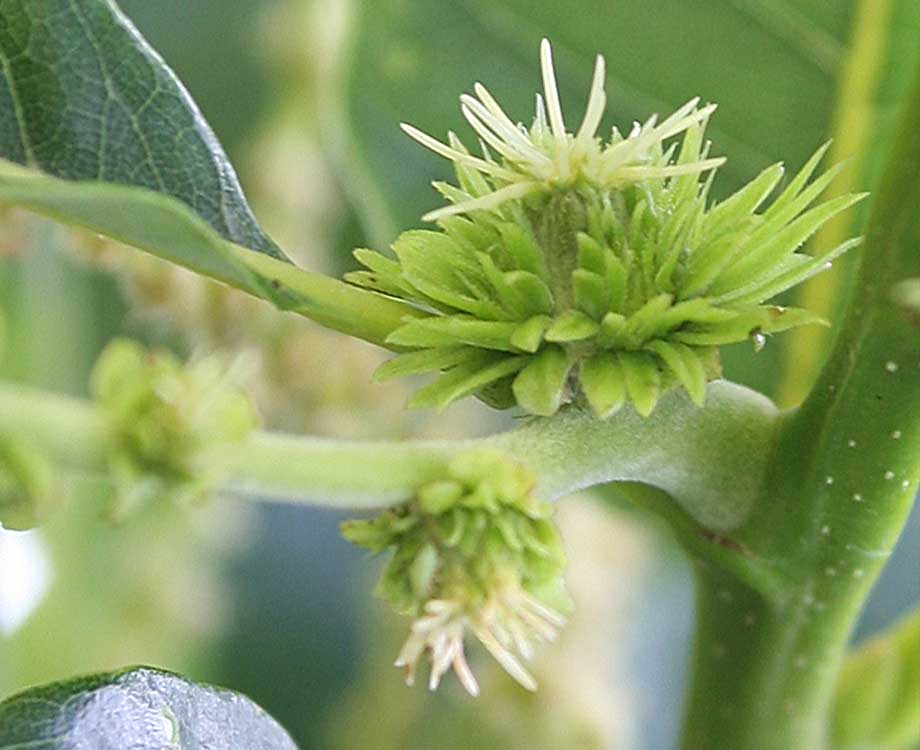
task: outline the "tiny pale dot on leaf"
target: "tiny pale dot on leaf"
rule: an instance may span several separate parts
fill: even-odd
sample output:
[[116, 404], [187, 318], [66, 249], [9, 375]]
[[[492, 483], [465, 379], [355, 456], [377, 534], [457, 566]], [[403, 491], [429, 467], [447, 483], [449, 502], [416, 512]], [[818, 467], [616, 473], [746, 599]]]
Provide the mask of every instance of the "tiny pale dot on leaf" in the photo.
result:
[[893, 361], [888, 361], [885, 365], [885, 369], [890, 373], [895, 373], [898, 369], [898, 364]]
[[863, 496], [859, 493], [854, 493], [852, 497], [853, 501], [858, 502], [862, 502], [863, 500]]
[[902, 434], [901, 430], [896, 430], [891, 433], [892, 440], [893, 439], [897, 440], [901, 438]]
[[884, 473], [884, 476], [885, 480], [892, 480], [895, 476], [894, 472], [890, 470], [889, 470]]

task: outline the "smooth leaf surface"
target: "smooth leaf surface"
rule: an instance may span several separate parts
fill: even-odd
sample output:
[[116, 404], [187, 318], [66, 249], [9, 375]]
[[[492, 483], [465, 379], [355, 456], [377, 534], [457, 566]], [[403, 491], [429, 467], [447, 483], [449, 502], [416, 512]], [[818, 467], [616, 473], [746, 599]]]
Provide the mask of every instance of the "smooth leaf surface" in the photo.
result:
[[832, 747], [836, 750], [853, 750], [857, 748], [890, 748], [894, 750], [909, 750], [920, 745], [920, 609], [887, 631], [865, 643], [847, 659], [839, 679], [832, 721]]
[[91, 676], [32, 689], [12, 697], [0, 704], [0, 750], [71, 750], [76, 747], [96, 750], [272, 750], [298, 750], [291, 738], [268, 714], [247, 698], [231, 691], [196, 684], [174, 674], [147, 668], [136, 668], [125, 671]]
[[69, 180], [88, 180], [138, 186], [178, 198], [227, 240], [281, 259], [285, 256], [259, 226], [246, 201], [235, 172], [212, 131], [183, 85], [112, 0], [0, 0], [0, 157]]
[[[834, 139], [828, 154], [832, 162], [846, 161], [840, 177], [830, 188], [831, 197], [853, 191], [878, 191], [896, 131], [898, 115], [908, 96], [914, 73], [920, 61], [920, 4], [912, 0], [862, 0], [854, 4], [851, 38], [838, 80], [838, 95], [829, 135]], [[775, 395], [781, 406], [800, 403], [817, 375], [827, 353], [827, 345], [831, 337], [828, 329], [809, 327], [792, 332], [784, 349], [784, 370]], [[797, 303], [836, 323], [842, 315], [853, 279], [853, 260], [851, 256], [836, 264], [833, 270], [813, 279], [796, 293]], [[837, 216], [821, 228], [812, 241], [812, 247], [833, 247], [854, 234], [864, 231], [872, 201], [866, 201], [851, 211]]]

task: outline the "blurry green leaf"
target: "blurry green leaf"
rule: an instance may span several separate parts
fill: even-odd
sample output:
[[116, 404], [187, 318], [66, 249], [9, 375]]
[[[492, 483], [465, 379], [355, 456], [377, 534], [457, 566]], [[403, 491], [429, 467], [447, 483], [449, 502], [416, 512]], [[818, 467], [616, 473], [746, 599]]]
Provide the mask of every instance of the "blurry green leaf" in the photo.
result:
[[59, 505], [60, 488], [56, 486], [54, 468], [47, 456], [29, 441], [19, 436], [0, 434], [0, 526], [14, 530], [26, 530], [38, 525]]
[[92, 676], [32, 689], [14, 696], [0, 704], [0, 750], [16, 750], [27, 747], [39, 750], [65, 750], [82, 746], [99, 750], [249, 750], [296, 750], [296, 746], [286, 732], [267, 714], [247, 698], [231, 691], [195, 684], [176, 675], [148, 668], [134, 668], [126, 671]]
[[3, 24], [0, 28], [0, 157], [70, 180], [88, 180], [139, 186], [178, 198], [228, 241], [283, 259], [284, 255], [261, 229], [248, 205], [231, 164], [206, 121], [178, 79], [111, 0], [22, 0], [3, 5]]
[[863, 645], [849, 657], [839, 678], [834, 707], [832, 729], [832, 750], [854, 750], [858, 748], [884, 748], [888, 750], [911, 750], [920, 744], [920, 609], [884, 633]]
[[80, 182], [60, 179], [27, 169], [0, 159], [0, 202], [21, 206], [64, 222], [90, 229], [266, 299], [282, 309], [295, 311], [332, 328], [379, 344], [414, 311], [406, 305], [327, 277], [307, 271], [263, 253], [257, 253], [227, 241], [185, 205], [174, 198], [145, 188], [98, 182]]

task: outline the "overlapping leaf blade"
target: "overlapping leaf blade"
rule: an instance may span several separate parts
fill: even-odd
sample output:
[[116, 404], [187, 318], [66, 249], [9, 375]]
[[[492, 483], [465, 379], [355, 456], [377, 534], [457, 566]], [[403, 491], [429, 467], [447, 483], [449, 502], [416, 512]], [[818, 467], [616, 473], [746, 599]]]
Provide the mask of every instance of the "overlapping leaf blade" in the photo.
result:
[[142, 187], [180, 199], [228, 241], [283, 259], [279, 248], [259, 226], [246, 201], [233, 168], [207, 122], [176, 76], [111, 0], [12, 0], [3, 3], [0, 15], [0, 157], [68, 180], [89, 180]]
[[164, 750], [298, 750], [291, 738], [270, 716], [246, 697], [230, 691], [196, 684], [176, 675], [148, 668], [136, 668], [121, 672], [96, 675], [28, 690], [0, 703], [0, 750], [15, 750], [28, 747], [44, 750], [65, 750], [82, 746], [99, 750]]

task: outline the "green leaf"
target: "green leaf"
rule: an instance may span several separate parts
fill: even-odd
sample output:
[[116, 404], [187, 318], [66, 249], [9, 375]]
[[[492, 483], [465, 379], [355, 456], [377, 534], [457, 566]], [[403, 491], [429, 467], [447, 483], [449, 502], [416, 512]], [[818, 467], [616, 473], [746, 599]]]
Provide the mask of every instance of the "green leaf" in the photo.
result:
[[399, 377], [422, 374], [442, 370], [474, 360], [478, 355], [477, 350], [465, 347], [448, 347], [442, 348], [425, 349], [405, 353], [383, 363], [375, 371], [372, 378], [376, 381], [383, 381]]
[[510, 339], [518, 324], [510, 322], [485, 321], [469, 316], [453, 315], [451, 316], [433, 316], [412, 320], [396, 330], [388, 339], [388, 343], [408, 347], [448, 347], [462, 344], [502, 351], [514, 351], [514, 347], [510, 344]]
[[595, 335], [599, 329], [598, 324], [583, 313], [576, 310], [571, 310], [560, 315], [546, 332], [545, 337], [547, 341], [558, 342], [566, 342], [579, 341]]
[[435, 408], [442, 409], [458, 399], [476, 392], [520, 370], [524, 367], [528, 360], [527, 356], [501, 356], [494, 353], [480, 352], [480, 357], [471, 363], [456, 366], [433, 382], [417, 391], [409, 402], [410, 408]]
[[637, 352], [620, 352], [618, 356], [623, 372], [628, 395], [636, 410], [643, 417], [649, 416], [657, 404], [661, 386], [661, 378], [660, 373], [652, 358], [645, 354]]
[[459, 244], [443, 233], [423, 230], [404, 232], [392, 246], [401, 263], [403, 275], [414, 287], [432, 300], [483, 319], [500, 319], [504, 316], [498, 304], [486, 298], [487, 281], [475, 257], [464, 252]]
[[181, 82], [111, 0], [24, 0], [4, 4], [0, 32], [0, 157], [67, 180], [104, 182], [141, 187], [179, 199], [228, 241], [282, 259], [283, 253], [259, 226], [246, 201], [234, 171], [216, 137]]
[[534, 356], [528, 358], [529, 362], [514, 380], [513, 391], [519, 405], [530, 413], [543, 416], [550, 416], [557, 411], [561, 403], [570, 365], [565, 351], [559, 347], [548, 346]]
[[695, 404], [701, 407], [704, 403], [707, 378], [703, 363], [700, 358], [692, 348], [684, 344], [659, 340], [650, 343], [647, 348], [657, 354], [674, 374], [677, 380], [686, 390]]
[[327, 277], [309, 272], [263, 253], [258, 253], [228, 242], [189, 208], [174, 198], [142, 188], [94, 182], [77, 182], [55, 178], [0, 160], [0, 204], [18, 205], [67, 223], [90, 229], [266, 299], [282, 309], [295, 311], [329, 327], [380, 344], [409, 316], [422, 314], [408, 305]]
[[296, 746], [288, 734], [268, 714], [247, 698], [231, 691], [194, 683], [176, 675], [151, 668], [139, 667], [113, 673], [100, 674], [27, 690], [0, 703], [0, 750], [31, 748], [38, 750], [68, 750], [79, 747], [107, 750], [295, 750]]
[[546, 315], [538, 315], [529, 319], [517, 327], [509, 340], [512, 345], [522, 351], [532, 353], [536, 352], [543, 340], [544, 335], [546, 331], [552, 324], [552, 319]]
[[912, 750], [920, 744], [920, 609], [887, 631], [865, 643], [848, 658], [839, 677], [834, 702], [831, 734], [833, 750], [854, 750], [858, 748], [884, 748], [892, 750]]
[[582, 362], [580, 366], [579, 379], [583, 391], [596, 415], [602, 418], [607, 418], [619, 410], [625, 402], [626, 396], [626, 388], [622, 369], [615, 354], [605, 352], [601, 352]]
[[764, 227], [772, 230], [769, 237], [765, 236], [756, 244], [751, 240], [749, 252], [727, 271], [722, 274], [708, 291], [714, 295], [726, 294], [739, 287], [752, 283], [764, 277], [771, 278], [768, 274], [783, 260], [796, 250], [824, 224], [836, 215], [866, 197], [865, 193], [839, 196], [812, 208], [801, 215], [784, 228], [768, 219], [764, 221]]

